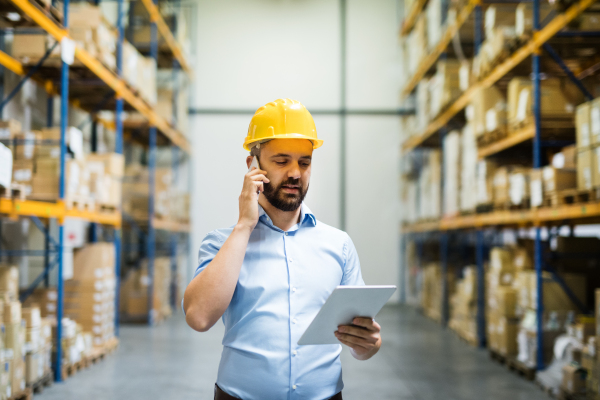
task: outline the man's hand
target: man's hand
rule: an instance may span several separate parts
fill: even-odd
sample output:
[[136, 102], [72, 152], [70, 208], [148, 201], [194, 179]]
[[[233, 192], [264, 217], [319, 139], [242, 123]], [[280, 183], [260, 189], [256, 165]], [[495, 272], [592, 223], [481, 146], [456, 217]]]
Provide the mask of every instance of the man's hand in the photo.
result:
[[380, 325], [371, 318], [359, 318], [353, 319], [353, 325], [340, 325], [335, 333], [335, 335], [341, 343], [350, 347], [352, 355], [359, 360], [366, 360], [370, 358], [378, 352], [381, 345]]
[[246, 174], [244, 178], [243, 188], [239, 198], [239, 216], [238, 225], [244, 228], [248, 228], [251, 232], [258, 222], [258, 191], [263, 192], [263, 182], [267, 183], [271, 181], [266, 176], [267, 172], [256, 168]]

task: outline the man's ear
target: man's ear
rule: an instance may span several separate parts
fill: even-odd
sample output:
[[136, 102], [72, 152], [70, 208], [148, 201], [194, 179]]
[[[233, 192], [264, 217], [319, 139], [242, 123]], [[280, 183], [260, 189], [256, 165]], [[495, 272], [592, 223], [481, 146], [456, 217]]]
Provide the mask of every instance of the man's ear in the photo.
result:
[[246, 160], [247, 166], [247, 168], [250, 168], [250, 166], [253, 160], [253, 156], [247, 156]]

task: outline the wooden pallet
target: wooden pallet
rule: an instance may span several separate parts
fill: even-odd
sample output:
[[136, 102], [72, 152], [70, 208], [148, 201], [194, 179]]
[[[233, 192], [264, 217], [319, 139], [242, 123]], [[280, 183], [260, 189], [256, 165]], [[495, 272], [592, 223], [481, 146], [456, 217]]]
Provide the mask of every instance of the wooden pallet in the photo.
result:
[[25, 388], [24, 390], [16, 392], [9, 397], [8, 400], [31, 400], [33, 396], [32, 395], [32, 390], [29, 388]]
[[507, 361], [507, 356], [495, 350], [490, 348], [489, 350], [489, 354], [490, 358], [491, 359], [503, 365], [506, 365]]
[[521, 203], [517, 205], [513, 204], [509, 201], [505, 203], [501, 204], [494, 204], [493, 207], [493, 211], [514, 211], [528, 209], [530, 208], [530, 200], [529, 198], [525, 198]]
[[80, 196], [73, 196], [65, 199], [65, 204], [68, 209], [76, 209], [81, 211], [96, 212], [96, 204], [94, 200]]
[[65, 380], [85, 368], [86, 366], [85, 362], [83, 360], [72, 364], [67, 364], [62, 366], [62, 379]]
[[[551, 136], [565, 136], [565, 133], [572, 135], [575, 127], [574, 114], [566, 114], [562, 115], [543, 116], [541, 120], [542, 137]], [[529, 115], [523, 121], [513, 122], [509, 123], [509, 132], [515, 132], [534, 125], [535, 121], [533, 115]]]
[[536, 371], [535, 367], [531, 367], [519, 361], [513, 357], [506, 357], [506, 365], [509, 370], [514, 372], [522, 376], [526, 379], [532, 381], [534, 380], [536, 375]]
[[546, 207], [556, 207], [569, 204], [581, 204], [600, 200], [600, 188], [594, 188], [596, 189], [585, 190], [571, 189], [548, 193], [544, 193], [543, 206]]
[[26, 192], [25, 185], [14, 183], [12, 183], [10, 188], [0, 187], [0, 197], [5, 198], [24, 201], [26, 200]]
[[102, 213], [114, 213], [118, 211], [119, 211], [119, 207], [114, 205], [100, 204], [98, 206], [98, 211]]
[[559, 400], [592, 400], [594, 395], [592, 394], [587, 395], [585, 394], [574, 394], [566, 392], [562, 387], [559, 390], [558, 395], [555, 397]]
[[45, 387], [51, 387], [54, 381], [54, 378], [52, 370], [49, 370], [39, 379], [35, 382], [28, 384], [27, 387], [31, 389], [33, 393], [42, 393]]
[[491, 132], [486, 132], [478, 137], [477, 138], [477, 147], [484, 147], [501, 140], [508, 136], [508, 129], [498, 129]]

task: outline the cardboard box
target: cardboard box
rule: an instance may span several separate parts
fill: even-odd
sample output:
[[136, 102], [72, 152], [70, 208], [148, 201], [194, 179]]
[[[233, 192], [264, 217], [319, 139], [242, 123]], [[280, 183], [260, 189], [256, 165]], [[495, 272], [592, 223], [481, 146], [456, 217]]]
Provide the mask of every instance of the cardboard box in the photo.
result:
[[497, 332], [498, 344], [497, 342], [498, 350], [501, 354], [506, 356], [510, 356], [518, 354], [517, 336], [519, 327], [519, 322], [518, 320], [502, 317], [498, 319]]
[[586, 371], [578, 365], [574, 364], [569, 364], [562, 367], [563, 377], [561, 388], [566, 392], [570, 394], [579, 394], [585, 392], [586, 386]]
[[5, 324], [5, 348], [12, 349], [16, 358], [23, 354], [23, 346], [25, 342], [25, 330], [21, 322], [17, 323], [9, 323]]
[[592, 174], [592, 187], [600, 187], [600, 146], [596, 146], [591, 149]]
[[25, 62], [29, 62], [29, 60], [37, 60], [43, 57], [47, 49], [48, 37], [48, 33], [20, 33], [18, 29], [13, 36], [12, 51], [12, 57]]
[[30, 184], [34, 173], [34, 164], [32, 160], [14, 160], [13, 162], [12, 181], [23, 184]]
[[596, 328], [594, 319], [588, 319], [587, 321], [578, 322], [574, 326], [575, 337], [583, 344], [587, 343], [588, 339], [593, 336], [595, 336]]
[[551, 166], [547, 166], [543, 168], [543, 187], [544, 193], [549, 193], [569, 189], [573, 189], [577, 187], [577, 174], [576, 170], [558, 169]]
[[552, 163], [551, 163], [554, 168], [561, 169], [573, 170], [577, 168], [577, 164], [576, 160], [577, 156], [577, 149], [576, 145], [572, 145], [563, 148], [560, 152], [555, 154], [552, 158]]
[[531, 169], [529, 179], [530, 191], [530, 204], [532, 208], [539, 207], [543, 205], [544, 194], [545, 192], [543, 184], [543, 169]]
[[[496, 289], [497, 307], [498, 305], [497, 311], [500, 316], [507, 318], [516, 318], [517, 291], [513, 287], [507, 286], [501, 286]], [[515, 339], [516, 337], [516, 331], [515, 333]]]
[[14, 139], [17, 134], [21, 132], [22, 128], [21, 124], [18, 120], [10, 119], [8, 120], [0, 120], [0, 140], [5, 140]]
[[21, 312], [21, 303], [17, 300], [5, 302], [4, 307], [3, 317], [5, 325], [14, 324], [21, 324], [22, 317]]
[[576, 108], [576, 114], [575, 118], [576, 128], [576, 144], [578, 148], [580, 153], [585, 149], [586, 149], [592, 144], [591, 135], [591, 102], [587, 102], [580, 105]]
[[596, 182], [596, 170], [593, 166], [594, 153], [589, 148], [581, 148], [577, 155], [577, 188], [580, 190], [588, 190], [593, 188], [594, 182]]
[[25, 356], [23, 355], [17, 356], [16, 353], [13, 359], [11, 382], [11, 389], [12, 393], [17, 393], [21, 391], [25, 390], [26, 385], [25, 380]]
[[0, 266], [0, 293], [7, 293], [10, 299], [16, 300], [18, 298], [19, 284], [19, 272], [17, 266]]
[[124, 157], [122, 154], [112, 153], [100, 154], [96, 153], [92, 153], [87, 155], [86, 160], [89, 162], [99, 162], [103, 163], [104, 167], [104, 173], [116, 177], [123, 177], [124, 173]]
[[41, 352], [36, 352], [27, 354], [25, 360], [25, 369], [26, 371], [25, 376], [26, 384], [30, 385], [34, 383], [44, 375], [44, 367], [43, 356]]
[[22, 308], [22, 319], [25, 320], [27, 328], [41, 328], [41, 315], [40, 308], [36, 306], [33, 307], [26, 307]]

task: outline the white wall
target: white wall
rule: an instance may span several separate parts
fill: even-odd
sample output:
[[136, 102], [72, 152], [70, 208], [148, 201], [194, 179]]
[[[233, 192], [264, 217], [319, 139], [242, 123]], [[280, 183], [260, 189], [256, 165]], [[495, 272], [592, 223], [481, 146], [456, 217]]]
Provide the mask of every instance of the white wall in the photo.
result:
[[[222, 1], [198, 0], [195, 74], [192, 108], [208, 110], [254, 110], [275, 98], [288, 97], [302, 101], [309, 110], [340, 110], [340, 17], [339, 0], [228, 0]], [[399, 138], [398, 116], [350, 116], [346, 118], [347, 134], [347, 199], [346, 227], [358, 250], [367, 284], [397, 284], [399, 264], [398, 200], [399, 196], [397, 173]], [[252, 114], [196, 114], [190, 120], [194, 141], [193, 246], [194, 257], [205, 234], [213, 229], [233, 225], [237, 220], [239, 193], [245, 168], [245, 152], [241, 147]], [[399, 105], [399, 90], [396, 7], [395, 0], [349, 0], [347, 7], [347, 109], [396, 109]], [[312, 180], [306, 201], [319, 220], [334, 226], [340, 226], [340, 135], [341, 117], [337, 115], [314, 115], [318, 135], [326, 141], [314, 154]]]

